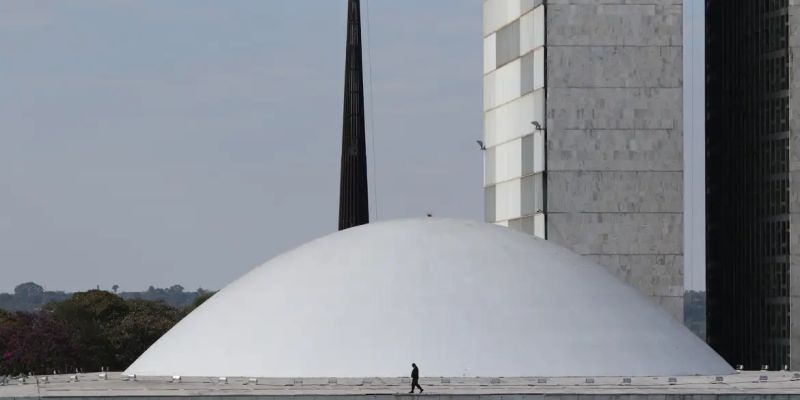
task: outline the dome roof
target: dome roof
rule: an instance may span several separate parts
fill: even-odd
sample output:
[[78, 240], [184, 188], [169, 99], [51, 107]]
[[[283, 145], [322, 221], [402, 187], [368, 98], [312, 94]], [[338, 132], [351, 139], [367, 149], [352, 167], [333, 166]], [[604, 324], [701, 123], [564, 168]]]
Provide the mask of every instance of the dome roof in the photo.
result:
[[272, 259], [230, 284], [179, 323], [130, 366], [127, 372], [147, 376], [365, 377], [370, 376], [404, 376], [413, 361], [426, 376], [619, 376], [725, 374], [733, 372], [723, 359], [666, 312], [600, 266], [551, 243], [503, 227], [470, 221], [428, 218], [389, 221], [352, 228], [317, 239]]

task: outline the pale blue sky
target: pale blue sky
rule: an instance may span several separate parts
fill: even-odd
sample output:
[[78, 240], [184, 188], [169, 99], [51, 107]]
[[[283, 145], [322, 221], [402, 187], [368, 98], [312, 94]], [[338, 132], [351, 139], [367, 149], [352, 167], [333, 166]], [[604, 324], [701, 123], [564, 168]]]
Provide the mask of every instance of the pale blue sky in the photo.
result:
[[[17, 283], [33, 280], [49, 289], [78, 290], [119, 283], [124, 291], [179, 283], [188, 288], [218, 288], [278, 253], [336, 229], [345, 29], [345, 1], [315, 0], [158, 1], [115, 0], [43, 1], [3, 0], [0, 9], [0, 291], [10, 291]], [[482, 135], [481, 0], [372, 0], [368, 2], [374, 89], [374, 132], [368, 120], [371, 172], [376, 172], [378, 220], [426, 214], [482, 220], [482, 156], [474, 141]]]
[[[346, 11], [344, 1], [315, 0], [251, 1], [3, 1], [0, 5], [0, 140], [0, 291], [9, 291], [19, 282], [33, 280], [53, 289], [75, 290], [118, 283], [126, 290], [179, 283], [189, 288], [218, 288], [279, 252], [336, 229]], [[473, 141], [481, 136], [481, 0], [372, 1], [370, 12], [374, 81], [375, 141], [379, 219], [433, 214], [476, 219], [482, 218], [482, 155]]]
[[686, 289], [701, 290], [705, 289], [705, 179], [705, 32], [705, 0], [684, 0], [684, 113], [684, 155], [685, 193], [684, 214], [686, 227], [684, 244], [684, 277]]

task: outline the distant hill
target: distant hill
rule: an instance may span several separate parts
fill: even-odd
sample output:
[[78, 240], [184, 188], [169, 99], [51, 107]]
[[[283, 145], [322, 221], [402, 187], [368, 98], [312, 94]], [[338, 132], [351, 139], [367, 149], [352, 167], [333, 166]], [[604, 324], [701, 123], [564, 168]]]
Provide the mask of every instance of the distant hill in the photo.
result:
[[124, 299], [139, 299], [153, 301], [161, 301], [175, 308], [184, 308], [192, 304], [197, 297], [208, 292], [201, 288], [193, 292], [186, 292], [181, 285], [174, 285], [168, 288], [155, 288], [151, 285], [147, 291], [139, 292], [120, 292], [118, 295]]
[[[63, 301], [71, 296], [71, 293], [60, 291], [45, 291], [43, 287], [33, 282], [28, 282], [19, 285], [14, 289], [14, 293], [0, 293], [0, 309], [8, 311], [23, 311], [30, 312], [39, 310], [48, 303]], [[174, 285], [168, 288], [157, 288], [150, 286], [147, 291], [137, 292], [123, 292], [117, 293], [122, 299], [138, 299], [161, 302], [175, 308], [182, 309], [191, 305], [200, 295], [210, 292], [201, 288], [196, 291], [185, 291], [181, 285]], [[116, 284], [112, 290], [116, 293], [119, 288]]]

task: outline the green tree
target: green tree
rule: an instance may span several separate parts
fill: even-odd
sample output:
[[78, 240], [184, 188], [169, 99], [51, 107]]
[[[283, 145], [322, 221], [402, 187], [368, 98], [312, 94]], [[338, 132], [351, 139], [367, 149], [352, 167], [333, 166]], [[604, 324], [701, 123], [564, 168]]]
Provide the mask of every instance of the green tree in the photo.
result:
[[78, 350], [74, 343], [68, 326], [51, 315], [43, 312], [28, 313], [24, 312], [18, 312], [14, 314], [6, 313], [0, 313], [0, 375], [15, 375], [28, 373], [45, 374], [57, 369], [63, 371], [69, 368], [74, 368]]
[[[10, 331], [17, 327], [12, 325], [15, 321], [12, 314], [0, 308], [0, 366], [4, 365], [2, 362], [4, 355], [8, 353], [8, 346], [9, 342], [8, 337]], [[5, 373], [3, 369], [4, 368], [0, 368], [0, 375], [4, 375]]]
[[213, 291], [203, 291], [201, 288], [198, 292], [198, 296], [193, 300], [191, 304], [184, 309], [184, 315], [187, 315], [193, 311], [214, 295], [217, 292]]
[[32, 282], [28, 282], [16, 286], [14, 290], [14, 295], [15, 301], [18, 305], [17, 309], [24, 310], [31, 310], [38, 309], [43, 304], [44, 290], [42, 286]]
[[98, 370], [102, 367], [109, 367], [119, 369], [124, 366], [117, 362], [116, 349], [110, 339], [112, 330], [129, 312], [128, 306], [125, 301], [113, 293], [97, 290], [76, 293], [63, 302], [49, 304], [47, 308], [55, 317], [72, 328], [73, 340], [81, 350], [77, 361], [81, 368], [88, 370]]
[[4, 324], [3, 323], [11, 318], [12, 314], [2, 309], [0, 309], [0, 325]]
[[184, 287], [176, 284], [167, 289], [169, 292], [176, 293], [183, 293], [184, 289]]
[[181, 314], [178, 310], [163, 303], [135, 299], [126, 301], [128, 312], [124, 317], [117, 322], [109, 332], [109, 338], [115, 351], [117, 364], [124, 368], [128, 366], [156, 341], [180, 320]]
[[16, 296], [24, 298], [33, 298], [42, 296], [44, 292], [43, 287], [33, 282], [28, 282], [19, 285], [15, 287], [14, 291]]
[[[0, 309], [0, 374], [39, 373], [48, 373], [55, 369], [64, 372], [78, 368], [88, 371], [107, 367], [120, 370], [128, 366], [184, 316], [184, 310], [175, 308], [163, 302], [138, 299], [124, 300], [113, 293], [97, 290], [76, 293], [65, 300], [49, 302], [41, 312], [7, 312]], [[177, 284], [171, 288], [157, 290], [187, 295]], [[29, 286], [22, 290], [23, 297], [37, 292], [35, 287]], [[194, 306], [199, 305], [213, 293], [204, 292], [202, 298], [195, 301]]]

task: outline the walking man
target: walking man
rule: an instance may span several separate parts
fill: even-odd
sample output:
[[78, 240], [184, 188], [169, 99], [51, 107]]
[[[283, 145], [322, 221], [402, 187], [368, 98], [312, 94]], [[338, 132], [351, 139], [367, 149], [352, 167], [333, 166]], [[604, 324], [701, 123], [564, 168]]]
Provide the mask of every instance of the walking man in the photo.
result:
[[420, 389], [419, 390], [419, 394], [423, 392], [423, 388], [420, 386], [418, 382], [419, 378], [419, 371], [417, 365], [414, 363], [412, 363], [412, 367], [411, 378], [412, 378], [411, 391], [408, 393], [414, 393], [414, 391], [415, 387]]

